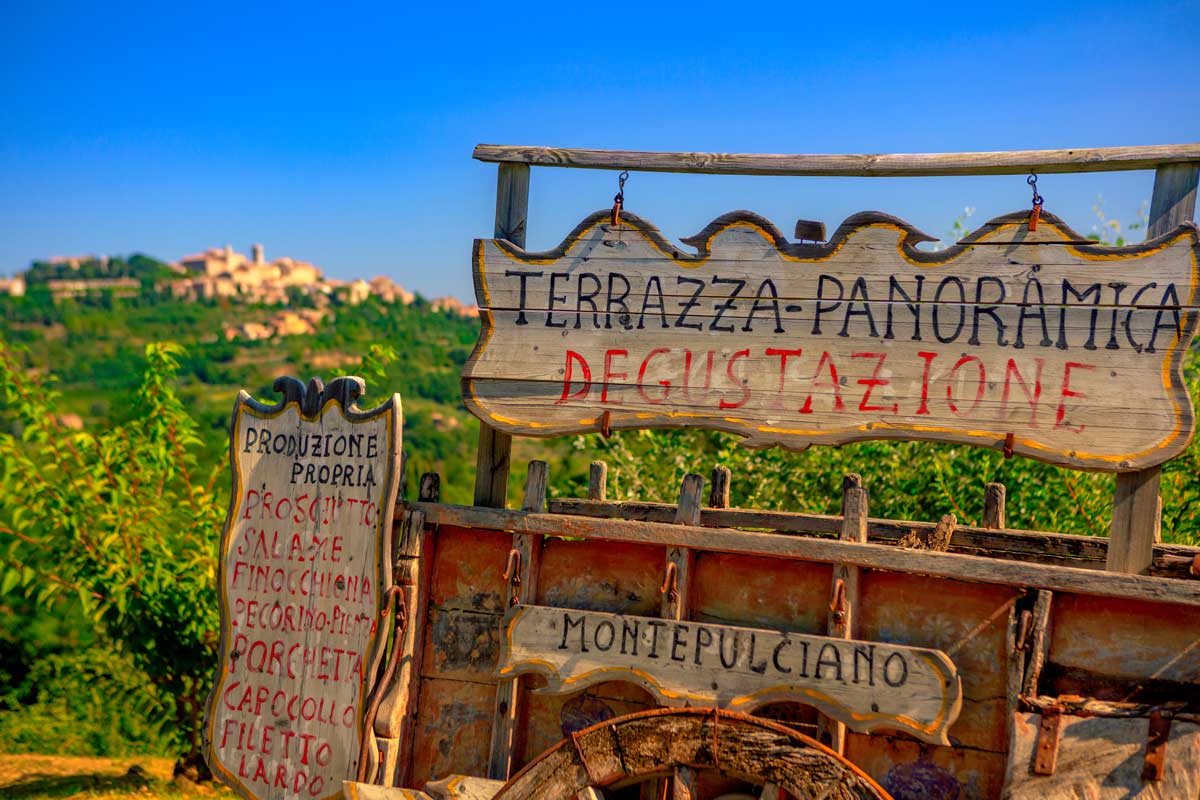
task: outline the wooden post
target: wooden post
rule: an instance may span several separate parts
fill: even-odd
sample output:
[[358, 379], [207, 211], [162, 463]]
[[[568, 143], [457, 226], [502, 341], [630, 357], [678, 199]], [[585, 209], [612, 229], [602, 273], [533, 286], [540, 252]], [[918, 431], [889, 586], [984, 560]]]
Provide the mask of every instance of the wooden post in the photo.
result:
[[[507, 780], [510, 774], [514, 758], [523, 745], [519, 720], [523, 715], [521, 677], [500, 681], [497, 688], [488, 777], [497, 780]], [[533, 603], [536, 599], [536, 587], [542, 547], [542, 535], [515, 533], [513, 537], [513, 549], [519, 556], [519, 562], [506, 587], [506, 598], [516, 597], [520, 604]], [[529, 464], [522, 508], [525, 512], [544, 513], [546, 506], [546, 492], [548, 480], [548, 467], [545, 461], [533, 461]]]
[[589, 470], [588, 500], [603, 501], [606, 499], [607, 464], [603, 461], [598, 460], [591, 462]]
[[985, 485], [985, 499], [983, 527], [998, 530], [1006, 528], [1006, 488], [1003, 483], [992, 482]]
[[725, 509], [730, 507], [730, 494], [731, 472], [727, 467], [718, 466], [713, 469], [711, 480], [709, 506], [713, 508]]
[[[1107, 562], [1107, 571], [1130, 573], [1142, 573], [1152, 564], [1154, 543], [1159, 540], [1160, 510], [1159, 490], [1161, 469], [1158, 465], [1142, 470], [1117, 474]], [[1199, 163], [1161, 165], [1156, 171], [1147, 232], [1148, 239], [1167, 233], [1181, 223], [1192, 220], [1196, 204]]]
[[[511, 435], [494, 429], [481, 421], [477, 455], [477, 464], [474, 505], [501, 508], [505, 507], [511, 448]], [[525, 247], [529, 188], [529, 165], [505, 162], [500, 164], [498, 174], [494, 238], [507, 240], [521, 247]]]
[[[673, 547], [667, 550], [664, 588], [660, 612], [663, 618], [681, 620], [687, 616], [693, 558], [691, 549], [682, 547]], [[683, 478], [675, 519], [676, 524], [695, 526], [699, 524], [703, 483], [702, 476], [689, 474]]]
[[[860, 598], [860, 570], [856, 567], [837, 564], [833, 568], [833, 581], [827, 627], [829, 635], [841, 638], [855, 638], [857, 620], [856, 616]], [[868, 496], [860, 475], [851, 473], [844, 476], [842, 508], [843, 520], [840, 539], [844, 541], [868, 542]], [[844, 752], [846, 728], [844, 724], [822, 715], [819, 720], [818, 739], [839, 754]]]

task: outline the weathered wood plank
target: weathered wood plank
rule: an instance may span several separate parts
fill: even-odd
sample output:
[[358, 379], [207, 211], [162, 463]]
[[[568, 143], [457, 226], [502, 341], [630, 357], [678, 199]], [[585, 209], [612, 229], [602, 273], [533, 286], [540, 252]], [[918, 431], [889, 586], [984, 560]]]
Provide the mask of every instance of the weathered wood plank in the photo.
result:
[[[1117, 477], [1111, 528], [1107, 569], [1114, 572], [1141, 573], [1152, 564], [1154, 544], [1161, 540], [1161, 499], [1159, 495], [1160, 469], [1152, 468]], [[1156, 172], [1147, 235], [1150, 239], [1191, 220], [1195, 211], [1198, 172], [1196, 164], [1159, 166]]]
[[[685, 619], [689, 613], [694, 557], [688, 548], [672, 547], [667, 550], [664, 571], [664, 582], [661, 588], [663, 594], [660, 612], [662, 617], [676, 620]], [[698, 525], [702, 506], [703, 477], [695, 474], [687, 474], [682, 481], [674, 521], [677, 525]]]
[[[489, 762], [489, 777], [501, 781], [507, 780], [512, 770], [514, 758], [521, 750], [523, 733], [519, 721], [521, 717], [523, 696], [520, 677], [500, 682], [497, 688], [495, 717]], [[516, 533], [513, 538], [509, 567], [512, 571], [507, 588], [512, 604], [523, 604], [535, 601], [542, 553], [542, 536]], [[538, 514], [545, 509], [549, 467], [544, 461], [537, 460], [529, 462], [522, 511]], [[516, 564], [511, 560], [516, 553]]]
[[538, 674], [548, 681], [543, 693], [573, 692], [603, 681], [622, 680], [640, 685], [666, 705], [691, 704], [745, 710], [769, 702], [804, 702], [859, 731], [896, 728], [931, 743], [950, 744], [946, 733], [959, 714], [962, 700], [957, 672], [949, 657], [938, 650], [736, 627], [535, 606], [517, 606], [506, 615], [498, 677]]
[[491, 800], [503, 786], [503, 781], [475, 777], [463, 775], [452, 775], [445, 778], [427, 783], [424, 790], [435, 800]]
[[427, 793], [418, 790], [350, 781], [343, 781], [343, 797], [347, 800], [434, 800]]
[[864, 772], [782, 725], [740, 714], [676, 708], [644, 712], [619, 718], [559, 744], [522, 769], [494, 800], [527, 800], [572, 797], [588, 786], [629, 785], [673, 773], [674, 767], [713, 768], [719, 760], [720, 769], [758, 783], [772, 782], [799, 798], [869, 799], [888, 796]]
[[1006, 525], [1006, 488], [1003, 483], [991, 482], [985, 485], [985, 499], [983, 527], [990, 529], [1004, 529]]
[[721, 509], [729, 508], [731, 499], [731, 472], [728, 467], [718, 466], [712, 470], [709, 507]]
[[545, 167], [563, 167], [662, 172], [758, 175], [823, 176], [877, 176], [1025, 175], [1032, 171], [1043, 174], [1154, 169], [1163, 164], [1200, 161], [1200, 144], [1154, 145], [1147, 146], [1018, 151], [906, 154], [848, 154], [810, 155], [655, 152], [480, 144], [474, 148], [473, 158], [488, 162], [516, 162]]
[[[847, 639], [857, 639], [857, 616], [861, 599], [860, 582], [860, 573], [857, 567], [835, 564], [833, 570], [827, 629], [830, 636]], [[844, 476], [842, 505], [843, 523], [839, 538], [843, 541], [867, 542], [868, 496], [860, 475], [851, 473]], [[818, 739], [839, 754], [844, 752], [846, 725], [841, 721], [823, 715], [819, 721]]]
[[[957, 526], [949, 551], [984, 556], [1008, 558], [1069, 566], [1103, 569], [1108, 547], [1108, 538], [1016, 529], [995, 530], [973, 526]], [[776, 511], [702, 509], [701, 525], [713, 527], [768, 529], [783, 533], [801, 533], [834, 536], [840, 530], [841, 520], [839, 516]], [[642, 502], [598, 503], [572, 498], [560, 498], [548, 502], [550, 513], [603, 518], [614, 518], [653, 522], [671, 522], [675, 507], [669, 504]], [[1175, 577], [1186, 577], [1193, 558], [1200, 553], [1200, 548], [1180, 545], [1156, 545], [1155, 562], [1149, 574], [1169, 574]], [[873, 518], [868, 520], [869, 542], [894, 543], [912, 531], [933, 532], [937, 523]]]
[[591, 462], [589, 469], [588, 500], [595, 501], [606, 501], [607, 474], [608, 470], [607, 464], [603, 461], [598, 460]]
[[[495, 429], [485, 422], [481, 422], [477, 453], [477, 463], [474, 501], [476, 505], [503, 508], [506, 503], [509, 463], [511, 452], [511, 434]], [[519, 247], [524, 247], [526, 235], [529, 189], [529, 166], [517, 163], [501, 163], [498, 169], [494, 233], [495, 239], [508, 241]]]
[[[1142, 780], [1143, 758], [1147, 740], [1147, 720], [1141, 719], [1085, 718], [1062, 716], [1062, 733], [1054, 775], [1034, 775], [1031, 770], [1038, 737], [1040, 714], [1018, 714], [1016, 718], [1016, 737], [1006, 783], [1006, 797], [1017, 800], [1074, 800], [1082, 796], [1103, 800], [1195, 798], [1200, 790], [1200, 726], [1177, 721], [1171, 727], [1163, 779], [1159, 782], [1146, 782]], [[1085, 796], [1080, 794], [1081, 787], [1087, 787]]]
[[1051, 612], [1053, 605], [1053, 592], [1039, 589], [1032, 614], [1030, 629], [1027, 640], [1029, 659], [1023, 679], [1021, 693], [1026, 696], [1035, 696], [1039, 694], [1039, 679], [1048, 654], [1050, 639]]
[[615, 519], [599, 520], [556, 514], [532, 514], [496, 509], [417, 503], [432, 523], [614, 541], [639, 542], [660, 545], [833, 563], [839, 562], [872, 569], [921, 573], [967, 581], [1064, 590], [1085, 595], [1126, 598], [1195, 606], [1200, 605], [1200, 582], [1104, 573], [1078, 568], [1006, 561], [951, 553], [904, 550], [886, 546], [716, 528], [702, 528]]
[[974, 444], [1081, 469], [1127, 472], [1158, 464], [1180, 453], [1190, 439], [1194, 414], [1182, 373], [1183, 354], [1197, 326], [1200, 280], [1192, 266], [1200, 251], [1200, 236], [1190, 223], [1146, 244], [1114, 249], [1088, 243], [1051, 215], [1031, 233], [1025, 212], [998, 218], [945, 251], [930, 254], [914, 246], [928, 237], [897, 219], [869, 212], [849, 218], [825, 245], [790, 244], [770, 222], [747, 212], [733, 212], [686, 241], [699, 252], [686, 253], [632, 213], [615, 229], [604, 212], [587, 217], [555, 250], [533, 254], [499, 240], [475, 242], [476, 297], [483, 311], [480, 342], [463, 371], [464, 402], [485, 423], [519, 435], [548, 436], [605, 430], [687, 426], [724, 430], [743, 436], [749, 446], [781, 445], [794, 449], [868, 439], [919, 439]]
[[[290, 795], [330, 793], [357, 774], [361, 759], [367, 770], [376, 766], [377, 749], [363, 743], [367, 698], [371, 697], [389, 636], [379, 614], [392, 601], [392, 537], [401, 466], [401, 399], [397, 394], [375, 409], [363, 411], [356, 405], [366, 386], [360, 377], [341, 377], [326, 386], [315, 378], [306, 385], [293, 378], [281, 378], [274, 384], [283, 399], [270, 407], [241, 392], [235, 401], [230, 434], [231, 503], [220, 543], [219, 577], [220, 623], [219, 664], [203, 730], [205, 756], [215, 775], [245, 798], [277, 800]], [[263, 716], [284, 717], [289, 703], [292, 708], [313, 707], [315, 712], [285, 721], [290, 732], [324, 754], [318, 763], [293, 750], [265, 756], [273, 730], [262, 727]], [[263, 703], [273, 697], [279, 706], [270, 712]]]

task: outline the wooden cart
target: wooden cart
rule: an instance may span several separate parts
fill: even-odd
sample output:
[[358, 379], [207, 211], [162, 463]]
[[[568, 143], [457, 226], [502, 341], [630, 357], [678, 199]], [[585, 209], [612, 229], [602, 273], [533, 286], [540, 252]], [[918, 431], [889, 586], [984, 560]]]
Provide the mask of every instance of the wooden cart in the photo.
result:
[[[1200, 782], [1200, 549], [1159, 543], [1158, 462], [1120, 461], [1110, 539], [1006, 528], [1004, 485], [987, 484], [985, 526], [873, 518], [861, 479], [845, 475], [841, 516], [770, 512], [731, 507], [728, 471], [686, 477], [676, 504], [607, 501], [604, 464], [593, 463], [587, 499], [547, 499], [545, 463], [530, 463], [520, 510], [506, 510], [511, 434], [532, 432], [493, 412], [482, 425], [474, 506], [443, 505], [436, 474], [423, 475], [419, 498], [398, 504], [395, 576], [406, 597], [395, 672], [374, 724], [376, 751], [368, 781], [346, 784], [348, 797], [741, 797], [1041, 798], [1108, 797], [1196, 798]], [[1170, 245], [1163, 237], [1194, 214], [1200, 146], [924, 156], [745, 156], [582, 151], [480, 146], [475, 158], [500, 163], [494, 253], [529, 263], [563, 257], [604, 220], [592, 220], [551, 254], [523, 254], [530, 165], [734, 174], [920, 176], [1157, 169], [1146, 252]], [[780, 252], [803, 261], [812, 254], [740, 216], [691, 241], [702, 249], [731, 226], [753, 227]], [[631, 413], [597, 409], [581, 429], [648, 428]], [[985, 444], [1039, 457], [1038, 444], [996, 429]], [[1186, 348], [1196, 321], [1190, 293], [1176, 305], [1180, 347]], [[473, 364], [500, 322], [483, 287], [485, 330]], [[868, 218], [825, 246], [836, 250], [861, 229], [899, 224]], [[467, 403], [477, 414], [488, 405], [476, 370]], [[560, 398], [520, 400], [549, 407], [576, 397], [567, 378]], [[1100, 258], [1087, 242], [1064, 241], [1074, 253]], [[1072, 450], [1060, 463], [1098, 469]], [[626, 222], [661, 249], [649, 225]], [[1028, 224], [1016, 216], [993, 222], [996, 229]], [[1180, 448], [1190, 439], [1190, 399], [1184, 425]], [[892, 438], [933, 438], [905, 429]], [[567, 432], [551, 419], [542, 432]]]

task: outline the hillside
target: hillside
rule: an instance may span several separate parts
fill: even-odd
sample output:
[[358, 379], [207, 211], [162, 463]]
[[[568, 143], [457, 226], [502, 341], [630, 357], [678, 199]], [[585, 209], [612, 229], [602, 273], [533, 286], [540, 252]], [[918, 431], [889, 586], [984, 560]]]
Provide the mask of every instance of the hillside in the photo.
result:
[[[424, 470], [442, 473], [445, 498], [452, 502], [471, 502], [477, 421], [460, 404], [459, 373], [473, 346], [479, 320], [434, 305], [419, 296], [410, 304], [387, 303], [373, 296], [355, 305], [333, 303], [313, 326], [314, 332], [252, 340], [226, 337], [226, 330], [264, 325], [283, 307], [236, 302], [230, 299], [186, 301], [145, 289], [133, 298], [100, 294], [55, 301], [32, 292], [24, 298], [0, 297], [0, 337], [24, 349], [22, 357], [29, 369], [51, 372], [63, 396], [61, 413], [70, 425], [92, 427], [122, 420], [127, 413], [122, 403], [138, 385], [145, 362], [144, 345], [157, 341], [175, 341], [184, 347], [179, 390], [201, 428], [211, 459], [225, 460], [229, 417], [238, 390], [243, 388], [262, 400], [273, 401], [273, 379], [286, 375], [304, 378], [359, 374], [368, 381], [368, 394], [361, 404], [368, 408], [392, 392], [401, 393], [405, 410], [404, 447], [410, 458], [405, 482], [412, 486]], [[517, 455], [522, 460], [546, 455], [558, 461], [567, 454], [567, 446], [522, 442]], [[370, 370], [364, 371], [364, 358], [373, 354]]]

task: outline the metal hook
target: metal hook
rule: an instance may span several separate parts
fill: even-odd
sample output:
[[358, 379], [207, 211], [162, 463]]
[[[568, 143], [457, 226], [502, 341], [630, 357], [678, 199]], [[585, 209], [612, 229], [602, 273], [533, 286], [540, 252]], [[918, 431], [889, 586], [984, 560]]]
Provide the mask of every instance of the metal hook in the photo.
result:
[[1031, 172], [1027, 179], [1027, 184], [1032, 188], [1032, 208], [1029, 220], [1029, 231], [1036, 231], [1044, 201], [1043, 197], [1038, 193], [1037, 186], [1037, 176], [1035, 172]]
[[833, 615], [833, 619], [835, 623], [840, 625], [845, 622], [847, 606], [846, 597], [846, 587], [843, 579], [838, 578], [835, 584], [833, 601], [831, 602], [830, 609]]
[[516, 605], [520, 603], [519, 599], [518, 590], [521, 585], [520, 566], [521, 568], [521, 552], [514, 548], [509, 551], [506, 568], [503, 574], [503, 579], [510, 584], [512, 591], [512, 595], [510, 599], [510, 605]]
[[629, 176], [629, 170], [623, 170], [618, 177], [618, 191], [614, 197], [614, 204], [611, 213], [611, 223], [614, 228], [620, 226], [620, 214], [623, 206], [624, 196], [624, 185]]

